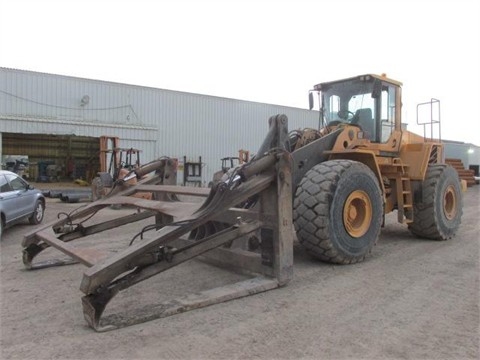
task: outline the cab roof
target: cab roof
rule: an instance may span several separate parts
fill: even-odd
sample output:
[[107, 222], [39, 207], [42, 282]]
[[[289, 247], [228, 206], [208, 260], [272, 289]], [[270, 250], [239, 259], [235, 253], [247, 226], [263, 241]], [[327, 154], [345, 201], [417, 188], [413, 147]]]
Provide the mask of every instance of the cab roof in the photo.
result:
[[325, 85], [329, 85], [342, 82], [358, 79], [364, 79], [368, 80], [370, 78], [374, 78], [379, 80], [385, 82], [401, 87], [402, 83], [398, 81], [391, 79], [386, 76], [386, 74], [379, 75], [373, 74], [365, 74], [363, 75], [359, 75], [354, 77], [337, 80], [332, 81], [320, 83], [314, 86], [315, 91], [316, 90], [321, 90]]

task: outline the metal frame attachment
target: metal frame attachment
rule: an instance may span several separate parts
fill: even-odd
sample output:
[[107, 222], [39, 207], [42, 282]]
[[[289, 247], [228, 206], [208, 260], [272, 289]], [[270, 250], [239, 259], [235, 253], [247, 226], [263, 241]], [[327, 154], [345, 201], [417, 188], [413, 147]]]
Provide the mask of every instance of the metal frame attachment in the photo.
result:
[[[23, 243], [23, 260], [26, 267], [32, 269], [80, 262], [88, 267], [82, 278], [80, 289], [84, 294], [82, 301], [84, 317], [88, 324], [97, 331], [106, 331], [265, 291], [287, 284], [293, 275], [293, 241], [295, 236], [292, 221], [292, 157], [288, 151], [288, 118], [282, 114], [269, 118], [270, 128], [265, 140], [256, 156], [249, 162], [230, 170], [227, 174], [228, 179], [217, 184], [211, 189], [176, 186], [176, 162], [166, 158], [153, 162], [133, 171], [123, 180], [119, 180], [107, 196], [84, 207], [25, 236]], [[123, 290], [197, 256], [213, 264], [236, 269], [255, 276], [247, 280], [175, 299], [124, 317], [117, 314], [101, 317], [110, 300]], [[73, 241], [152, 217], [155, 219], [144, 239], [114, 253], [73, 245]], [[135, 213], [104, 222], [94, 221], [96, 213], [114, 204], [136, 209]], [[53, 247], [68, 255], [72, 260], [51, 260], [44, 262], [34, 262], [34, 258], [47, 247]], [[205, 197], [204, 203], [179, 201], [184, 195]], [[131, 196], [138, 192], [153, 192], [153, 200], [148, 200]], [[135, 177], [140, 181], [135, 185], [129, 185], [128, 180]], [[256, 238], [256, 246], [252, 247], [249, 241]]]

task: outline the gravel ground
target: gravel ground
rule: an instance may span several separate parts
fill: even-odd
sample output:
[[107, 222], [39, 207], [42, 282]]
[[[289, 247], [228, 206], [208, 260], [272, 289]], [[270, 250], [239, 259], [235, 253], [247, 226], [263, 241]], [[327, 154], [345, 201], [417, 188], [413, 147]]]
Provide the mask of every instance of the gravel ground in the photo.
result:
[[[365, 262], [349, 266], [336, 266], [315, 261], [296, 243], [294, 250], [294, 278], [287, 286], [260, 294], [105, 333], [97, 333], [87, 326], [83, 318], [79, 286], [85, 267], [80, 264], [34, 271], [24, 270], [21, 258], [21, 241], [24, 233], [34, 228], [24, 223], [6, 230], [1, 243], [1, 359], [301, 359], [479, 359], [479, 236], [480, 186], [474, 186], [465, 193], [464, 215], [460, 231], [455, 239], [443, 242], [418, 239], [411, 235], [406, 226], [396, 223], [396, 213], [387, 217], [379, 242]], [[131, 309], [237, 280], [240, 276], [193, 260], [123, 291], [112, 303], [113, 309]], [[120, 227], [111, 239], [99, 239], [105, 249], [113, 250], [128, 243], [132, 234]], [[56, 199], [48, 199], [45, 222], [55, 219], [58, 213], [71, 211], [80, 204], [65, 204]]]

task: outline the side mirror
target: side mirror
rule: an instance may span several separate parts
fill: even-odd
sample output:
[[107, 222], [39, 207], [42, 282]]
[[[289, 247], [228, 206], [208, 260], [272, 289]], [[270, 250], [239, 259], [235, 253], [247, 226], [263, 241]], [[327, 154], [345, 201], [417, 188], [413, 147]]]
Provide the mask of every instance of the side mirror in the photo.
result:
[[311, 92], [309, 92], [309, 110], [312, 110], [314, 105], [313, 93]]

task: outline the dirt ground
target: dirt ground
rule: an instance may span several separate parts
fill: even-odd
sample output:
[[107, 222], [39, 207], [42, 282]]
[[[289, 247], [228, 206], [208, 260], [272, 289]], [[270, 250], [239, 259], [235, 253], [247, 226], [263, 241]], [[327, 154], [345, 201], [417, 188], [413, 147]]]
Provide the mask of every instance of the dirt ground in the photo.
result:
[[[389, 215], [377, 246], [364, 263], [347, 266], [336, 266], [315, 261], [296, 243], [294, 251], [294, 278], [287, 286], [263, 293], [104, 333], [97, 333], [87, 326], [82, 314], [80, 284], [85, 267], [81, 264], [33, 271], [24, 270], [21, 257], [21, 242], [23, 234], [35, 228], [24, 223], [6, 230], [1, 243], [1, 359], [297, 359], [478, 359], [480, 355], [479, 274], [480, 186], [474, 186], [466, 191], [462, 225], [456, 239], [443, 242], [418, 239], [411, 235], [406, 226], [396, 224], [396, 214]], [[193, 260], [123, 291], [112, 302], [113, 309], [132, 309], [238, 280], [241, 276]], [[104, 248], [112, 250], [128, 245], [132, 234], [129, 229], [119, 228], [111, 239], [101, 239]], [[57, 199], [48, 199], [45, 223], [54, 220], [59, 212], [69, 212], [81, 204], [66, 204]]]

